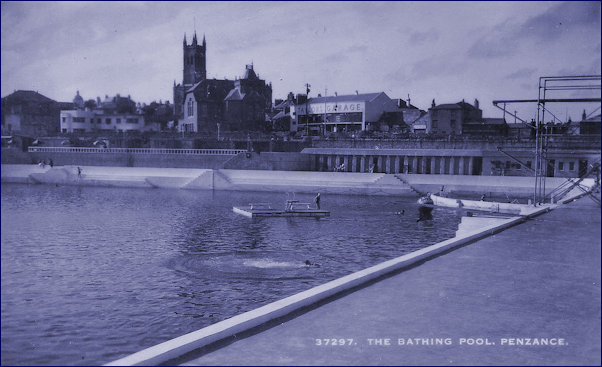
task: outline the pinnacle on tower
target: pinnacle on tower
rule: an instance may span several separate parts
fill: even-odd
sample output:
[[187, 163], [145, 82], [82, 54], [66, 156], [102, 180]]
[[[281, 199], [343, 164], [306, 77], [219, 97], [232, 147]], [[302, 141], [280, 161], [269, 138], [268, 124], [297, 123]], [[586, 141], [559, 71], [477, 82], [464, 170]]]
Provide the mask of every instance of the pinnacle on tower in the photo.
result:
[[205, 46], [206, 46], [205, 35], [206, 34], [203, 34], [203, 38], [202, 45]]
[[196, 46], [197, 45], [197, 41], [196, 30], [194, 33], [192, 44]]
[[184, 46], [188, 45], [187, 44], [186, 34], [185, 32], [183, 42]]

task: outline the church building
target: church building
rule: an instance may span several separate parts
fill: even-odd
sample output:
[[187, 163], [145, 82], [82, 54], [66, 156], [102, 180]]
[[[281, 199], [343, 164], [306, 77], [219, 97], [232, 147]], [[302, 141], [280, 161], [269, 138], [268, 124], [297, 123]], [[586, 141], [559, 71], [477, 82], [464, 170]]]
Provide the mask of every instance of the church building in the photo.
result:
[[253, 65], [246, 65], [245, 74], [241, 79], [229, 80], [207, 79], [206, 66], [206, 41], [204, 36], [201, 44], [198, 43], [195, 31], [192, 42], [189, 46], [185, 35], [183, 45], [183, 80], [181, 84], [174, 83], [173, 91], [174, 95], [174, 114], [179, 122], [179, 130], [186, 132], [211, 132], [221, 128], [222, 131], [257, 130], [262, 128], [265, 121], [265, 114], [271, 106], [272, 98], [272, 87], [257, 76], [253, 69]]

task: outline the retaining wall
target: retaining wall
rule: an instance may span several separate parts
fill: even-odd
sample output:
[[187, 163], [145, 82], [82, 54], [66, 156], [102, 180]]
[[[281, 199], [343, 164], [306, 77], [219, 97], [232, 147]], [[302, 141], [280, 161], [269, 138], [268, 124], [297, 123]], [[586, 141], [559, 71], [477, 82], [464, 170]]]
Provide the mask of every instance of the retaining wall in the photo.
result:
[[[37, 165], [6, 165], [2, 164], [2, 182], [64, 184], [100, 186], [142, 187], [251, 191], [313, 193], [317, 192], [337, 194], [418, 196], [427, 192], [438, 193], [443, 185], [446, 194], [479, 196], [484, 193], [492, 197], [530, 198], [533, 193], [534, 178], [508, 176], [502, 177], [480, 176], [392, 174], [371, 173], [290, 171], [170, 168], [82, 166], [82, 174], [78, 176], [76, 165], [59, 166], [42, 168]], [[559, 178], [546, 178], [546, 191], [550, 192], [566, 180]]]
[[31, 162], [35, 162], [52, 159], [55, 165], [103, 166], [120, 167], [142, 167], [175, 168], [198, 168], [217, 169], [222, 168], [224, 164], [235, 156], [229, 155], [170, 155], [119, 153], [84, 153], [36, 152], [34, 153], [28, 153], [31, 157]]

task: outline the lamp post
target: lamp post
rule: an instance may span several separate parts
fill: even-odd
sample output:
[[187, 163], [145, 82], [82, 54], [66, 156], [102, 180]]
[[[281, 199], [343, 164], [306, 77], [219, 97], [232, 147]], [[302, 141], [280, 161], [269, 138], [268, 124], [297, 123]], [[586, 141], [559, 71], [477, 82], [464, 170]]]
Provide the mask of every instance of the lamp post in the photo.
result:
[[311, 87], [307, 82], [306, 85], [306, 91], [307, 95], [306, 102], [306, 135], [309, 136], [309, 110], [308, 106], [309, 102], [309, 97], [310, 87]]
[[325, 136], [326, 122], [326, 118], [327, 114], [326, 113], [327, 106], [326, 104], [327, 88], [325, 88], [324, 101], [324, 112], [323, 123], [322, 136]]

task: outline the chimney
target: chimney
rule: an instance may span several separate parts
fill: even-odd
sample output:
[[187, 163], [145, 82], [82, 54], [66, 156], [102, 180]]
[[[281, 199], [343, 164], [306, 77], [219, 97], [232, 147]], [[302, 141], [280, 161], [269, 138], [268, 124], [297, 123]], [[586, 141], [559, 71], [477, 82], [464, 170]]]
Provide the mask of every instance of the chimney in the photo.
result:
[[356, 95], [360, 95], [359, 94], [358, 90], [355, 91]]
[[479, 109], [479, 103], [478, 99], [475, 98], [474, 105], [476, 109]]

